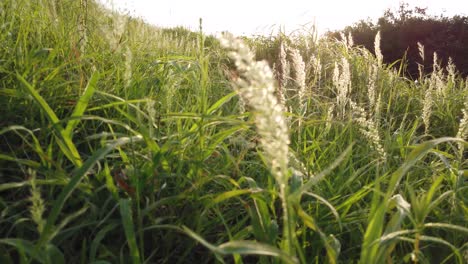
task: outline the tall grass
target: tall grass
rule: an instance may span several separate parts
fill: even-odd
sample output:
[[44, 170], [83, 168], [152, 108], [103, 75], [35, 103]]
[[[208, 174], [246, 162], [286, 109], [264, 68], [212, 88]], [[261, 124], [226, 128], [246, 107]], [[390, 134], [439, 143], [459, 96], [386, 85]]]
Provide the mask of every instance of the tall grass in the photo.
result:
[[[434, 58], [434, 73], [420, 76], [417, 83], [404, 77], [404, 69], [384, 64], [380, 48], [381, 34], [376, 35], [376, 56], [363, 48], [354, 46], [351, 35], [341, 42], [318, 38], [314, 32], [241, 39], [231, 36], [220, 39], [204, 34], [201, 23], [198, 33], [181, 28], [160, 29], [134, 18], [105, 9], [93, 1], [5, 0], [0, 3], [0, 163], [0, 263], [395, 263], [466, 263], [468, 251], [467, 228], [467, 113], [468, 81], [459, 76], [453, 65], [443, 69]], [[424, 61], [424, 47], [420, 44], [420, 52]]]

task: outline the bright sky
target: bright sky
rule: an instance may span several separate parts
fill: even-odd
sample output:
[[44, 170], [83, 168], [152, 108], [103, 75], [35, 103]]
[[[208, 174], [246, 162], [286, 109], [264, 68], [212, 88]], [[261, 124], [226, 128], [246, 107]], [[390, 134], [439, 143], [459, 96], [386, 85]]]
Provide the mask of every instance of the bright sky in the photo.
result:
[[[390, 8], [394, 10], [399, 6], [399, 0], [287, 0], [283, 1], [275, 0], [148, 0], [99, 0], [105, 3], [113, 2], [114, 8], [127, 10], [132, 15], [138, 16], [155, 25], [168, 27], [175, 26], [184, 26], [194, 30], [198, 29], [199, 18], [203, 18], [203, 28], [205, 32], [213, 34], [222, 31], [228, 31], [235, 34], [243, 34], [243, 35], [276, 33], [280, 26], [288, 32], [302, 28], [301, 25], [316, 25], [320, 34], [329, 29], [333, 30], [342, 28], [360, 20], [369, 17], [374, 20], [382, 15], [385, 9]], [[468, 15], [468, 0], [405, 0], [410, 6], [427, 7], [430, 14], [451, 16], [456, 14]]]

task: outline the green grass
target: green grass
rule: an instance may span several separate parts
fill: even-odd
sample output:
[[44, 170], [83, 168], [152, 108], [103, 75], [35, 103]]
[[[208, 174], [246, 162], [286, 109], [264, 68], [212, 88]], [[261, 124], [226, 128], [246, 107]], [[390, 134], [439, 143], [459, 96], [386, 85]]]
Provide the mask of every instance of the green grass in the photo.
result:
[[[229, 50], [222, 48], [218, 38], [180, 28], [163, 29], [105, 10], [90, 0], [86, 9], [77, 1], [55, 1], [5, 0], [0, 3], [0, 247], [0, 263], [466, 263], [468, 254], [467, 132], [459, 132], [467, 111], [468, 81], [457, 75], [452, 81], [444, 71], [419, 78], [417, 83], [404, 77], [403, 72], [388, 65], [378, 66], [376, 76], [371, 70], [378, 60], [367, 50], [340, 42], [317, 38], [315, 32], [244, 39], [258, 60], [266, 59], [270, 67], [278, 69], [279, 43], [298, 49], [306, 65], [305, 99], [299, 101], [294, 69], [290, 69], [284, 89], [286, 112], [281, 117], [286, 122], [289, 135], [288, 159], [280, 177], [272, 162], [276, 156], [266, 152], [264, 127], [273, 123], [258, 123], [263, 110], [240, 97], [242, 87], [261, 89], [244, 70], [236, 68]], [[350, 82], [346, 105], [339, 105], [337, 98], [339, 82]], [[433, 99], [428, 128], [422, 117], [426, 96], [431, 90]], [[375, 81], [375, 103], [369, 96], [369, 82]], [[344, 62], [349, 64], [350, 80], [344, 78]], [[351, 101], [364, 112], [363, 117], [350, 106]], [[335, 64], [339, 69], [339, 79], [334, 78]]]

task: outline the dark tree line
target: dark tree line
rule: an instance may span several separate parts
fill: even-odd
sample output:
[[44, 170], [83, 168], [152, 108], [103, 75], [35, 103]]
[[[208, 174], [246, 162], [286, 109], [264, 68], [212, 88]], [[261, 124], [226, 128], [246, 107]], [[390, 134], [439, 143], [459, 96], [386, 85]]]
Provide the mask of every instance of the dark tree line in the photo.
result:
[[[362, 20], [355, 24], [347, 27], [343, 30], [334, 32], [329, 32], [327, 37], [332, 37], [340, 39], [340, 33], [347, 35], [351, 32], [355, 45], [362, 45], [374, 53], [374, 39], [377, 32], [381, 31], [381, 49], [386, 63], [392, 63], [403, 58], [406, 63], [406, 73], [410, 78], [418, 78], [418, 64], [423, 64], [426, 74], [432, 70], [433, 60], [433, 53], [436, 52], [442, 66], [447, 65], [450, 56], [462, 76], [468, 76], [468, 16], [462, 16], [458, 15], [451, 17], [447, 17], [443, 15], [433, 16], [427, 14], [427, 8], [418, 8], [410, 9], [407, 4], [401, 4], [397, 12], [392, 12], [389, 8], [378, 20], [376, 24], [369, 20]], [[417, 43], [419, 42], [424, 45], [425, 51], [425, 57], [424, 62], [420, 57]]]

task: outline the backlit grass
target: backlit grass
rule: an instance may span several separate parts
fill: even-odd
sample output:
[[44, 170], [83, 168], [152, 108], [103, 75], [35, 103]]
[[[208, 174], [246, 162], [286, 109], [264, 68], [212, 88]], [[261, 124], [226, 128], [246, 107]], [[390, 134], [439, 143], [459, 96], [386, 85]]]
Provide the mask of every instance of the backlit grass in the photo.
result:
[[[467, 159], [468, 81], [458, 76], [453, 68], [444, 69], [434, 60], [434, 72], [415, 81], [404, 77], [404, 71], [382, 63], [381, 55], [353, 46], [352, 35], [339, 42], [317, 38], [315, 33], [237, 39], [229, 35], [215, 37], [182, 28], [160, 29], [136, 19], [107, 11], [92, 1], [55, 1], [5, 0], [0, 3], [0, 252], [1, 263], [466, 263], [468, 254]], [[379, 34], [376, 38], [376, 52], [381, 39]]]

